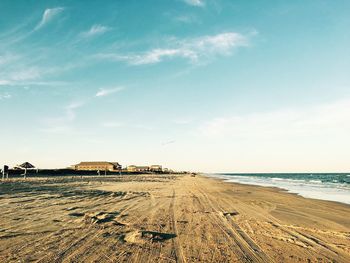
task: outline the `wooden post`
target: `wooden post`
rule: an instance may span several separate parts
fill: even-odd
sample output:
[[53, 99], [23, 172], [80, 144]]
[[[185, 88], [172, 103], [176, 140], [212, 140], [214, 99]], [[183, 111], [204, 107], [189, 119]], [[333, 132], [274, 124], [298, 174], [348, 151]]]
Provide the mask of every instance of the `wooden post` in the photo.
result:
[[4, 165], [2, 172], [2, 180], [6, 179], [5, 178], [6, 176], [8, 180], [9, 167], [6, 165]]

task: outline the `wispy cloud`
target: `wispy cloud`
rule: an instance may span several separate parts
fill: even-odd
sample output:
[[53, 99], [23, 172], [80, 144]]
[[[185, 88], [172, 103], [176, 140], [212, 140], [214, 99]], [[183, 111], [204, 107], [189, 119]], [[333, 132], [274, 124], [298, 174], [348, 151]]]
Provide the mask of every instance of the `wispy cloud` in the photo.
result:
[[4, 79], [0, 79], [0, 86], [4, 86], [11, 85], [11, 81]]
[[180, 39], [172, 38], [166, 42], [167, 47], [154, 49], [136, 54], [128, 54], [102, 53], [95, 56], [98, 58], [119, 61], [124, 61], [132, 65], [138, 65], [153, 64], [161, 62], [166, 59], [177, 58], [182, 58], [196, 64], [201, 58], [209, 58], [221, 55], [226, 56], [231, 55], [233, 50], [238, 47], [247, 46], [249, 41], [247, 37], [241, 34], [234, 32], [228, 32], [214, 35], [204, 36], [196, 38], [179, 40]]
[[205, 3], [203, 0], [182, 0], [187, 4], [193, 6], [202, 7], [206, 4]]
[[5, 93], [1, 94], [0, 92], [0, 100], [7, 99], [8, 99], [12, 98], [12, 95], [8, 93]]
[[76, 115], [75, 111], [85, 105], [86, 103], [82, 101], [77, 101], [69, 104], [64, 108], [66, 113], [66, 115], [65, 119], [71, 121], [75, 119]]
[[0, 66], [6, 65], [15, 61], [19, 59], [21, 57], [19, 56], [14, 54], [8, 53], [7, 54], [1, 55], [0, 56]]
[[166, 141], [161, 143], [162, 146], [171, 145], [169, 144], [173, 144], [177, 141], [173, 140], [169, 140], [171, 141]]
[[14, 81], [18, 81], [33, 80], [37, 79], [41, 77], [43, 73], [44, 72], [37, 67], [29, 67], [31, 68], [22, 69], [18, 71], [14, 72], [12, 72], [9, 76], [10, 79]]
[[[39, 80], [45, 75], [49, 72], [49, 69], [41, 68], [34, 66], [30, 66], [26, 67], [19, 65], [15, 64], [17, 65], [12, 65], [7, 68], [2, 72], [0, 72], [0, 86], [5, 86], [28, 85], [42, 85], [46, 83], [44, 82]], [[47, 81], [46, 84], [48, 84]]]
[[120, 60], [127, 61], [129, 64], [134, 65], [155, 64], [156, 63], [162, 62], [164, 59], [169, 58], [179, 57], [188, 59], [192, 61], [198, 60], [197, 59], [197, 54], [191, 50], [184, 49], [180, 48], [177, 48], [173, 49], [154, 49], [145, 53], [137, 55], [129, 55], [119, 56], [113, 57], [117, 60]]
[[332, 137], [340, 133], [350, 133], [350, 99], [349, 99], [303, 109], [285, 109], [269, 112], [244, 115], [236, 115], [228, 117], [219, 117], [204, 123], [199, 128], [200, 134], [211, 137], [224, 138], [230, 138], [235, 137], [240, 139], [245, 138], [251, 140], [257, 139], [258, 140], [265, 139], [269, 140], [286, 139], [290, 139], [300, 137], [310, 137], [327, 134]]
[[105, 88], [100, 89], [96, 94], [95, 96], [98, 97], [102, 97], [110, 95], [118, 92], [123, 90], [125, 88], [123, 87], [114, 87], [116, 88], [103, 89]]
[[93, 36], [101, 35], [105, 33], [110, 30], [112, 29], [109, 27], [97, 24], [95, 24], [87, 31], [81, 33], [81, 37], [86, 38], [95, 37]]
[[59, 134], [70, 134], [74, 133], [74, 130], [72, 126], [72, 122], [76, 119], [76, 112], [79, 108], [83, 107], [86, 103], [86, 101], [74, 101], [70, 103], [63, 107], [63, 112], [62, 116], [58, 117], [47, 118], [43, 120], [44, 125], [45, 126], [39, 129], [41, 132]]
[[44, 11], [41, 21], [38, 23], [34, 30], [38, 30], [47, 24], [55, 18], [60, 13], [65, 9], [62, 7], [57, 7], [55, 8], [49, 8]]
[[[83, 100], [75, 100], [69, 103], [63, 107], [63, 112], [60, 117], [53, 117], [47, 118], [43, 120], [44, 126], [40, 131], [50, 133], [71, 134], [75, 133], [75, 132], [72, 126], [73, 122], [77, 117], [77, 111], [81, 108], [88, 105], [93, 99], [93, 98], [107, 96], [114, 93], [118, 92], [124, 89], [124, 87], [114, 87], [116, 88], [105, 89], [101, 89], [96, 93], [94, 97], [90, 97]], [[102, 123], [102, 126], [107, 128], [120, 127], [124, 126], [124, 124], [120, 122], [115, 122], [111, 121], [113, 122], [108, 122]]]
[[181, 15], [173, 17], [173, 20], [177, 22], [188, 24], [193, 23], [199, 23], [199, 19], [196, 16], [192, 15]]
[[46, 66], [46, 64], [51, 64], [50, 61], [43, 60], [40, 56], [30, 55], [24, 56], [12, 54], [7, 54], [0, 57], [0, 86], [21, 86], [25, 85], [46, 86], [55, 86], [66, 85], [68, 82], [52, 80], [52, 77], [82, 66], [83, 66], [82, 62], [68, 63], [64, 65], [56, 66]]

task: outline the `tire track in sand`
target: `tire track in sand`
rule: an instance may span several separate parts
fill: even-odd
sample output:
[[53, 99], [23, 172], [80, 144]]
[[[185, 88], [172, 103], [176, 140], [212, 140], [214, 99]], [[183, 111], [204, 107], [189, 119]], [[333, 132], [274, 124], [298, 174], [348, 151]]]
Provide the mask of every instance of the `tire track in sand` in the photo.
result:
[[172, 254], [177, 262], [182, 263], [186, 263], [186, 260], [183, 254], [182, 248], [181, 247], [179, 243], [179, 237], [176, 225], [175, 210], [175, 202], [176, 196], [175, 189], [173, 189], [173, 192], [169, 208], [170, 222], [170, 230], [177, 236], [172, 239]]
[[220, 207], [218, 204], [214, 205], [212, 201], [204, 191], [202, 190], [195, 184], [198, 192], [202, 195], [206, 202], [219, 218], [221, 218], [222, 223], [226, 226], [225, 232], [233, 239], [235, 244], [239, 249], [243, 253], [239, 253], [238, 256], [240, 256], [243, 262], [273, 262], [273, 259], [269, 258], [257, 244], [235, 223], [230, 215], [225, 215], [224, 211]]

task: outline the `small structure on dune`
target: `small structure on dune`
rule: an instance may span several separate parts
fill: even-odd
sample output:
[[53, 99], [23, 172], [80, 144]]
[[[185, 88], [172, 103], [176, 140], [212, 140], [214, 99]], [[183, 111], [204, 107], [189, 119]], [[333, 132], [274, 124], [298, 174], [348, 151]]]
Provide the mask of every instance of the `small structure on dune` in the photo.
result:
[[26, 178], [27, 170], [27, 169], [31, 169], [35, 168], [35, 166], [28, 162], [24, 162], [23, 164], [17, 166], [20, 168], [23, 168], [25, 170], [23, 176], [24, 174], [24, 178]]

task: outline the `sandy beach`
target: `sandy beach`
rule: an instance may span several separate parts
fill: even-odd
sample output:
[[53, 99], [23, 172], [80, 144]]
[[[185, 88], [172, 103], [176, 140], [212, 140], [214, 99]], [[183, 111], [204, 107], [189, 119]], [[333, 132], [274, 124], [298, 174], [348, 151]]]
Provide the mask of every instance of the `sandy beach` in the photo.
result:
[[350, 205], [320, 200], [308, 199], [273, 188], [233, 184], [202, 176], [178, 175], [138, 175], [136, 176], [98, 177], [71, 177], [29, 178], [25, 181], [17, 179], [0, 183], [0, 262], [350, 262]]

